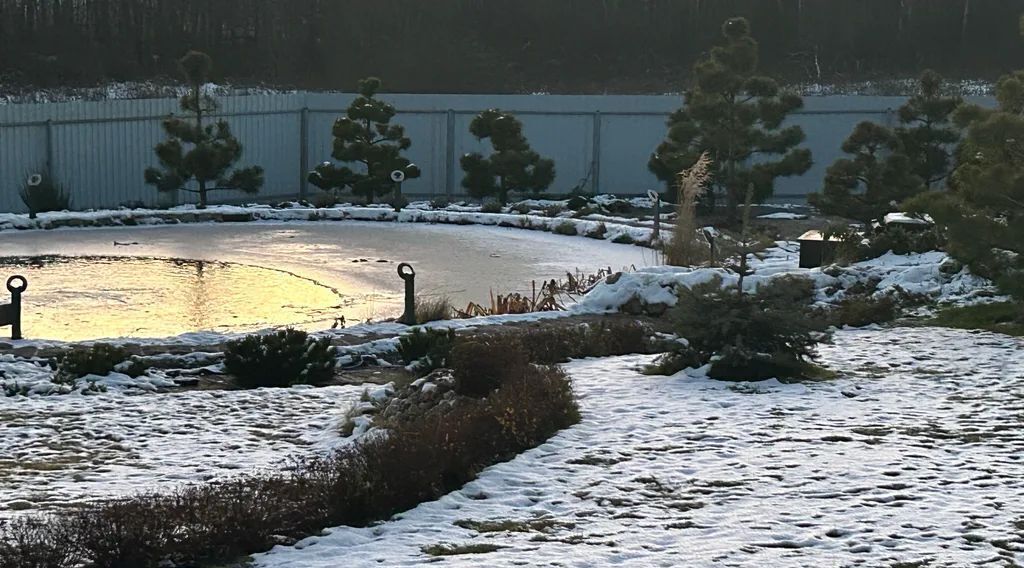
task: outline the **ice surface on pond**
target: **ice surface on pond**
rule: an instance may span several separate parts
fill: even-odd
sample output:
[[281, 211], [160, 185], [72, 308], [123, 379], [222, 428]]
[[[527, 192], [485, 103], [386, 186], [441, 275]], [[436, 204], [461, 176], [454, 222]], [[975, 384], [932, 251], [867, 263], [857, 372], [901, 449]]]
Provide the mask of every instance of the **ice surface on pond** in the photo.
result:
[[[113, 264], [90, 267], [86, 265], [48, 277], [44, 272], [53, 266], [25, 270], [30, 286], [24, 297], [26, 318], [25, 337], [40, 339], [77, 339], [128, 336], [157, 337], [202, 330], [237, 332], [289, 324], [312, 329], [326, 329], [341, 315], [350, 323], [400, 315], [403, 284], [395, 273], [398, 262], [410, 262], [417, 270], [417, 289], [424, 295], [448, 295], [459, 308], [471, 302], [488, 303], [489, 293], [530, 292], [531, 281], [563, 277], [577, 268], [589, 272], [602, 268], [640, 267], [654, 262], [653, 253], [640, 247], [505, 228], [416, 224], [402, 225], [352, 221], [336, 223], [279, 222], [13, 232], [0, 233], [4, 256], [21, 257], [51, 255], [190, 259], [232, 264], [208, 264], [205, 274], [196, 273], [195, 262], [157, 272]], [[177, 317], [163, 317], [154, 312], [174, 310]]]
[[[421, 548], [438, 544], [499, 546], [496, 552], [445, 557], [444, 565], [473, 566], [555, 565], [560, 566], [890, 566], [902, 561], [939, 566], [1024, 562], [1024, 464], [1021, 419], [1024, 413], [1024, 341], [999, 335], [928, 328], [839, 331], [834, 345], [822, 348], [823, 362], [844, 376], [836, 381], [796, 385], [767, 382], [732, 384], [696, 377], [649, 377], [635, 371], [651, 358], [636, 356], [573, 363], [568, 366], [582, 400], [583, 422], [511, 461], [491, 468], [463, 489], [399, 515], [398, 519], [368, 528], [341, 528], [256, 558], [258, 567], [323, 568], [338, 566], [419, 566], [432, 559]], [[480, 532], [454, 525], [456, 521], [508, 521], [520, 532]]]
[[279, 467], [287, 458], [322, 453], [342, 442], [336, 429], [345, 410], [362, 395], [362, 387], [340, 387], [269, 389], [241, 391], [199, 391], [171, 394], [128, 395], [117, 393], [28, 398], [0, 407], [0, 518], [28, 511], [52, 510], [82, 501], [152, 490], [169, 490], [187, 482], [201, 482], [272, 466]]
[[337, 315], [367, 299], [366, 295], [345, 296], [329, 286], [282, 271], [222, 262], [106, 257], [54, 257], [43, 259], [7, 260], [2, 268], [7, 272], [25, 275], [32, 282], [22, 321], [24, 330], [30, 337], [57, 338], [70, 341], [94, 339], [98, 337], [167, 337], [190, 331], [206, 330], [224, 333], [237, 333], [285, 325], [315, 331], [329, 327]]

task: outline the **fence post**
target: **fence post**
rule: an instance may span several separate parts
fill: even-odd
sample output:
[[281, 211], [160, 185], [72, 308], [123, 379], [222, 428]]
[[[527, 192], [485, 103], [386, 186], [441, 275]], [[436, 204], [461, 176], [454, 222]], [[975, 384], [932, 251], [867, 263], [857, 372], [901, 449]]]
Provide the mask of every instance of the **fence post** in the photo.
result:
[[54, 137], [52, 120], [48, 119], [45, 126], [45, 146], [46, 160], [45, 165], [46, 173], [52, 180], [53, 176], [54, 146]]
[[449, 109], [446, 114], [446, 160], [445, 171], [446, 175], [445, 188], [446, 198], [450, 200], [454, 197], [455, 181], [455, 110]]
[[602, 116], [600, 111], [595, 111], [593, 115], [592, 163], [591, 167], [592, 171], [592, 192], [596, 195], [600, 193], [600, 162], [602, 139]]
[[299, 200], [306, 199], [308, 190], [308, 173], [307, 169], [309, 164], [309, 110], [307, 106], [300, 110], [300, 155], [299, 174], [300, 178], [299, 185]]

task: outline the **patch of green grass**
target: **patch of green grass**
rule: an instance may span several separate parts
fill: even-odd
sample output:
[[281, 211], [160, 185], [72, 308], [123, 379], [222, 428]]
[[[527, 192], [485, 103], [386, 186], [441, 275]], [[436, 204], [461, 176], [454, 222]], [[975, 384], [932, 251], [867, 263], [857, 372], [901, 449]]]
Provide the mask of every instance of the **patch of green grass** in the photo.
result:
[[943, 310], [933, 319], [928, 323], [935, 326], [977, 330], [985, 330], [1015, 336], [1024, 336], [1024, 304], [1017, 302], [1001, 302], [964, 307], [950, 308]]
[[443, 543], [427, 546], [421, 548], [422, 552], [431, 556], [449, 556], [473, 554], [482, 554], [494, 552], [504, 547], [492, 544], [464, 544], [460, 545]]

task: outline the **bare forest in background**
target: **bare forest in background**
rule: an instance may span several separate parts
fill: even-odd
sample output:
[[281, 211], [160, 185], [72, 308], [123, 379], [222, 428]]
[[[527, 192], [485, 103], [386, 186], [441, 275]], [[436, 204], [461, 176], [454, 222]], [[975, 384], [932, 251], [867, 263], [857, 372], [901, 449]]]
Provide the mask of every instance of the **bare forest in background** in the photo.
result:
[[682, 90], [693, 62], [720, 38], [720, 25], [728, 16], [747, 16], [762, 47], [762, 69], [789, 82], [831, 84], [912, 76], [929, 66], [954, 79], [991, 79], [1024, 63], [1018, 23], [1024, 0], [391, 0], [0, 0], [0, 83], [22, 87], [88, 86], [111, 81], [147, 81], [176, 75], [174, 61], [190, 48], [208, 52], [218, 64], [217, 81], [310, 89], [351, 90], [359, 78], [374, 74], [385, 77], [390, 92], [510, 93], [543, 91], [557, 93], [659, 93]]

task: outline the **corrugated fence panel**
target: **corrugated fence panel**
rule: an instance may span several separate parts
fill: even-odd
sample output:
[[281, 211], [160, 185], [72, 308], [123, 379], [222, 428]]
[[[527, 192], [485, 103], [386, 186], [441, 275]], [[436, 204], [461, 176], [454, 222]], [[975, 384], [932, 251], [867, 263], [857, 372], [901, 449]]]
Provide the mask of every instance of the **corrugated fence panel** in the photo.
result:
[[[555, 159], [558, 176], [550, 191], [561, 194], [577, 187], [604, 192], [640, 194], [661, 184], [646, 168], [650, 155], [665, 134], [667, 115], [682, 103], [678, 96], [383, 95], [400, 110], [395, 121], [405, 126], [413, 144], [408, 156], [423, 169], [423, 177], [406, 183], [403, 192], [416, 196], [463, 195], [459, 159], [466, 152], [489, 150], [468, 132], [474, 114], [488, 108], [498, 108], [518, 114], [527, 137], [539, 154]], [[47, 166], [47, 121], [50, 125], [53, 174], [71, 190], [75, 208], [115, 207], [126, 203], [166, 204], [169, 199], [143, 183], [144, 169], [157, 163], [153, 148], [164, 136], [160, 121], [179, 111], [179, 102], [171, 99], [0, 105], [0, 211], [25, 211], [17, 193], [29, 171]], [[245, 149], [239, 166], [261, 165], [266, 170], [266, 184], [258, 198], [227, 190], [210, 195], [212, 201], [278, 200], [299, 195], [306, 170], [330, 158], [332, 146], [331, 126], [355, 96], [350, 94], [298, 94], [220, 98], [219, 116], [227, 120]], [[891, 121], [903, 97], [826, 96], [805, 98], [805, 108], [789, 121], [803, 127], [815, 162], [811, 171], [798, 178], [780, 180], [775, 193], [781, 198], [793, 201], [819, 189], [827, 166], [841, 155], [840, 145], [860, 120]], [[176, 202], [195, 202], [195, 195], [180, 191]], [[306, 136], [303, 140], [303, 109], [308, 109]], [[991, 98], [973, 98], [972, 102], [993, 105]], [[300, 164], [305, 143], [307, 164]], [[450, 128], [455, 139], [447, 139]]]
[[96, 122], [53, 125], [54, 145], [53, 175], [69, 187], [75, 208], [91, 208], [110, 207], [141, 202], [147, 205], [157, 205], [157, 191], [144, 183], [144, 168], [157, 163], [152, 146], [163, 137], [159, 119], [129, 119], [112, 122]]
[[[275, 197], [282, 198], [297, 195], [299, 190], [298, 166], [300, 158], [301, 145], [300, 134], [300, 112], [290, 111], [276, 111], [272, 114], [254, 114], [227, 118], [233, 131], [243, 145], [243, 154], [236, 166], [247, 167], [258, 165], [264, 168], [265, 182], [259, 196], [270, 198]], [[253, 197], [237, 191], [222, 191], [214, 198], [236, 200]]]
[[640, 195], [650, 189], [661, 190], [662, 184], [647, 168], [652, 153], [665, 136], [666, 126], [666, 116], [650, 115], [611, 115], [602, 117], [600, 165], [600, 192], [621, 192]]
[[0, 129], [0, 211], [13, 212], [22, 212], [27, 211], [18, 193], [24, 185], [29, 173], [45, 167], [46, 157], [46, 126], [23, 126], [19, 127]]

